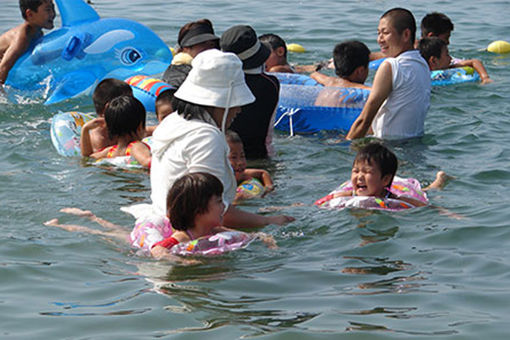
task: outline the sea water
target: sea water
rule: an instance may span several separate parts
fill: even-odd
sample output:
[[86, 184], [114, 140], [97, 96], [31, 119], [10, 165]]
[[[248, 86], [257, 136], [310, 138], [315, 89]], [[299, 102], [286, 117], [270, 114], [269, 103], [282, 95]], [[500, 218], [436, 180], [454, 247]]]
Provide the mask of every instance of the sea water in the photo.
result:
[[[399, 176], [418, 178], [426, 186], [440, 169], [455, 177], [443, 190], [428, 194], [433, 206], [397, 213], [358, 211], [324, 211], [311, 205], [348, 177], [355, 152], [339, 135], [293, 136], [277, 133], [274, 144], [278, 155], [270, 161], [250, 164], [270, 170], [277, 189], [264, 199], [247, 201], [241, 208], [253, 212], [268, 206], [288, 206], [299, 201], [305, 205], [282, 210], [297, 219], [285, 227], [269, 226], [263, 230], [274, 236], [280, 248], [272, 251], [257, 241], [246, 249], [223, 256], [203, 259], [200, 265], [188, 267], [159, 262], [139, 255], [122, 242], [113, 242], [95, 235], [73, 233], [43, 225], [44, 221], [58, 217], [61, 222], [97, 226], [83, 219], [59, 213], [60, 208], [71, 206], [87, 209], [130, 230], [134, 219], [118, 210], [122, 206], [149, 201], [150, 187], [147, 173], [95, 167], [79, 159], [59, 156], [51, 144], [49, 130], [52, 116], [59, 111], [93, 111], [90, 97], [82, 97], [46, 107], [40, 101], [19, 97], [16, 103], [0, 103], [0, 339], [135, 339], [158, 338], [198, 339], [205, 337], [219, 339], [248, 338], [277, 339], [507, 339], [509, 335], [510, 288], [510, 170], [510, 66], [510, 55], [500, 56], [483, 51], [492, 40], [510, 40], [508, 25], [509, 1], [324, 1], [231, 1], [93, 0], [93, 6], [103, 17], [128, 17], [150, 26], [170, 47], [175, 45], [179, 27], [190, 20], [210, 18], [218, 34], [235, 24], [251, 24], [259, 34], [275, 32], [291, 43], [299, 43], [308, 50], [303, 54], [289, 53], [291, 63], [312, 63], [329, 58], [335, 44], [345, 39], [359, 39], [375, 50], [378, 17], [386, 10], [399, 5], [411, 9], [419, 22], [427, 12], [444, 11], [455, 23], [449, 52], [457, 58], [481, 58], [494, 82], [488, 85], [468, 84], [433, 89], [424, 138], [390, 145], [400, 159]], [[17, 0], [3, 0], [0, 15], [0, 32], [21, 22]], [[460, 215], [461, 219], [445, 215], [436, 206]]]

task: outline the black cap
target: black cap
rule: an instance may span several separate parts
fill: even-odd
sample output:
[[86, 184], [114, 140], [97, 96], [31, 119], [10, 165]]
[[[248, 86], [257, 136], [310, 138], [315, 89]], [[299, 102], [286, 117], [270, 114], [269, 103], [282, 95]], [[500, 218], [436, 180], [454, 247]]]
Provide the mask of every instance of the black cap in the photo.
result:
[[222, 34], [220, 41], [220, 46], [223, 52], [233, 52], [240, 58], [243, 63], [243, 69], [252, 69], [261, 66], [268, 58], [271, 52], [270, 48], [265, 43], [261, 43], [257, 37], [255, 32], [252, 27], [244, 25], [238, 25], [230, 28]]

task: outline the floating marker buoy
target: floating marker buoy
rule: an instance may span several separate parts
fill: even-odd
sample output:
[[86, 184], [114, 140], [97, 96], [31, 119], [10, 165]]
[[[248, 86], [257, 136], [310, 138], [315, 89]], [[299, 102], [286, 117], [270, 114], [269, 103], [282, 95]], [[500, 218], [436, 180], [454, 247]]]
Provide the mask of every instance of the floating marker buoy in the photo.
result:
[[298, 53], [303, 53], [306, 51], [304, 47], [303, 46], [296, 43], [291, 43], [286, 45], [288, 51]]
[[500, 40], [492, 42], [488, 45], [487, 49], [489, 52], [498, 53], [510, 53], [510, 43], [505, 41]]

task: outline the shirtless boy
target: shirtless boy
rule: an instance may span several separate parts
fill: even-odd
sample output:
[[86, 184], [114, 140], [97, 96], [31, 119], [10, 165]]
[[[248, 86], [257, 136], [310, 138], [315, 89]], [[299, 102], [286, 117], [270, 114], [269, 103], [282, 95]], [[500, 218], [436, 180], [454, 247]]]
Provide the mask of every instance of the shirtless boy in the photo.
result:
[[42, 29], [52, 29], [54, 26], [53, 21], [55, 17], [55, 12], [54, 5], [52, 0], [19, 0], [20, 8], [24, 22], [18, 26], [11, 29], [0, 36], [0, 86], [4, 83], [7, 78], [9, 72], [17, 60], [29, 47], [32, 42], [43, 35]]
[[369, 89], [364, 83], [368, 75], [368, 66], [370, 50], [368, 48], [364, 43], [357, 41], [346, 41], [336, 45], [333, 51], [333, 57], [335, 69], [335, 72], [338, 77], [331, 77], [318, 72], [313, 72], [310, 76], [318, 82], [326, 86], [343, 87], [349, 87]]

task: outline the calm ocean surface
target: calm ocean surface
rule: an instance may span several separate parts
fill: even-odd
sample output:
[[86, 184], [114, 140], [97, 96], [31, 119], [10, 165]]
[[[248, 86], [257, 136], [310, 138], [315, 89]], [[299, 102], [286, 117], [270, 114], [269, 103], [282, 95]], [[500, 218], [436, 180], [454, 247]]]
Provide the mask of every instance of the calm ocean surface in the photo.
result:
[[[94, 8], [104, 17], [129, 17], [150, 26], [170, 46], [174, 46], [179, 27], [186, 22], [206, 17], [212, 20], [219, 35], [233, 24], [251, 24], [259, 34], [275, 32], [288, 41], [305, 45], [308, 53], [288, 56], [292, 62], [309, 63], [329, 57], [335, 43], [353, 37], [375, 49], [378, 17], [390, 7], [404, 6], [412, 10], [418, 21], [429, 11], [444, 11], [456, 24], [450, 44], [452, 56], [482, 59], [495, 83], [485, 86], [471, 84], [434, 89], [426, 124], [426, 134], [422, 139], [392, 146], [400, 160], [399, 174], [430, 183], [438, 169], [456, 177], [442, 191], [430, 193], [431, 202], [464, 216], [460, 221], [440, 214], [431, 207], [398, 213], [339, 211], [322, 211], [310, 205], [348, 177], [354, 153], [347, 142], [337, 142], [332, 136], [292, 137], [279, 133], [274, 143], [278, 154], [271, 162], [256, 164], [270, 169], [278, 186], [275, 192], [264, 199], [248, 202], [243, 209], [254, 211], [266, 206], [304, 202], [308, 206], [285, 210], [297, 220], [286, 227], [268, 226], [265, 231], [275, 236], [280, 248], [274, 251], [254, 242], [248, 249], [205, 260], [203, 264], [187, 268], [140, 257], [124, 244], [110, 242], [93, 235], [76, 234], [42, 225], [44, 221], [57, 217], [65, 223], [94, 224], [57, 212], [65, 206], [78, 206], [130, 229], [134, 219], [118, 210], [123, 206], [149, 200], [149, 176], [88, 166], [79, 159], [59, 157], [51, 144], [49, 132], [51, 117], [59, 110], [93, 111], [91, 99], [83, 97], [48, 107], [26, 99], [24, 104], [0, 104], [0, 339], [137, 339], [156, 338], [197, 339], [201, 338], [322, 339], [509, 339], [510, 329], [510, 161], [510, 55], [498, 56], [482, 51], [492, 40], [510, 40], [508, 21], [510, 1], [325, 1], [230, 1], [94, 0]], [[17, 0], [2, 0], [0, 32], [21, 22]]]

